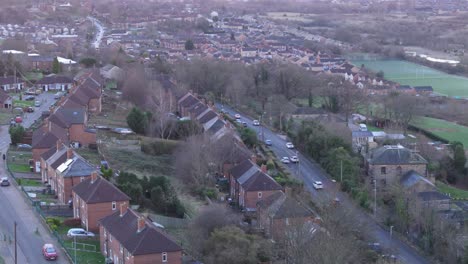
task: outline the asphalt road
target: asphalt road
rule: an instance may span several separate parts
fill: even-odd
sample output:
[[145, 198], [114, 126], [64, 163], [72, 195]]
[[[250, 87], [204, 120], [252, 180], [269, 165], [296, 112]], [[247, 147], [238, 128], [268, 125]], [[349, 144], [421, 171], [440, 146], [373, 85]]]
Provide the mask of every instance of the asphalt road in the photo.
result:
[[[4, 161], [0, 159], [0, 175], [9, 177], [12, 184], [7, 187], [0, 187], [0, 206], [1, 210], [0, 217], [0, 256], [4, 259], [6, 264], [14, 263], [14, 222], [17, 221], [17, 264], [40, 264], [51, 263], [43, 258], [41, 251], [42, 246], [46, 243], [51, 243], [55, 245], [58, 251], [59, 257], [55, 263], [65, 264], [69, 262], [56, 240], [41, 223], [38, 215], [34, 211], [26, 197], [21, 193], [22, 191], [14, 184], [14, 180], [10, 178], [6, 170], [6, 166]], [[44, 93], [35, 98], [43, 103], [39, 107], [35, 107], [35, 112], [31, 113], [25, 113], [23, 117], [23, 126], [28, 127], [32, 125], [36, 119], [40, 117], [42, 111], [46, 111], [55, 101], [52, 93]], [[8, 133], [8, 125], [0, 126], [0, 150], [1, 154], [6, 153], [10, 144], [10, 137]]]
[[[430, 262], [405, 243], [394, 236], [392, 238], [390, 233], [378, 225], [372, 217], [360, 207], [354, 203], [348, 195], [338, 190], [337, 183], [332, 182], [325, 171], [315, 162], [311, 159], [306, 157], [295, 149], [289, 149], [286, 147], [287, 139], [283, 136], [277, 134], [265, 127], [252, 125], [253, 119], [245, 116], [241, 116], [241, 121], [246, 122], [248, 127], [256, 131], [260, 141], [268, 139], [272, 141], [271, 148], [278, 158], [296, 155], [299, 157], [299, 164], [288, 164], [287, 167], [293, 175], [304, 182], [304, 186], [309, 190], [312, 196], [313, 200], [321, 204], [331, 204], [337, 196], [340, 201], [340, 206], [348, 209], [354, 214], [356, 219], [365, 230], [360, 230], [371, 240], [368, 242], [378, 242], [387, 251], [397, 256], [401, 262], [414, 264], [419, 263], [428, 263]], [[229, 115], [233, 116], [239, 112], [231, 108], [224, 105], [217, 104], [217, 109], [223, 109]], [[314, 181], [322, 181], [324, 188], [323, 190], [315, 190], [312, 184]]]
[[102, 39], [104, 35], [104, 28], [101, 22], [97, 19], [93, 17], [88, 17], [89, 20], [96, 26], [97, 30], [97, 34], [96, 34], [94, 42], [92, 44], [95, 49], [99, 49]]

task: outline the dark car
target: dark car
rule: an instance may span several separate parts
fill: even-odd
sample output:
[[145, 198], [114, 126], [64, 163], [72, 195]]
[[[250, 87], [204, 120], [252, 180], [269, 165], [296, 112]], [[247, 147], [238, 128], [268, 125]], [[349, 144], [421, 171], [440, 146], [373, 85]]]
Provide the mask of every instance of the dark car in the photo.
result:
[[27, 107], [25, 110], [25, 112], [31, 113], [34, 112], [34, 108], [30, 107]]
[[1, 179], [0, 186], [9, 186], [10, 184], [10, 183], [7, 177], [2, 177]]

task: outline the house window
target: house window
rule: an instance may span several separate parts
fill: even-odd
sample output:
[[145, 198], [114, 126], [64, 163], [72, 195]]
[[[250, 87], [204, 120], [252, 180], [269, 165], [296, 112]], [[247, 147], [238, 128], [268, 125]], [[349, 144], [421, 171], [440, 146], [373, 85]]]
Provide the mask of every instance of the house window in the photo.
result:
[[164, 252], [162, 254], [162, 262], [167, 262], [167, 254], [168, 253]]
[[120, 253], [123, 254], [123, 248], [121, 244], [119, 244]]
[[116, 202], [112, 202], [112, 210], [116, 210]]
[[387, 172], [386, 171], [386, 167], [381, 167], [381, 174], [386, 174]]
[[84, 177], [80, 177], [80, 182], [84, 181]]
[[262, 198], [262, 192], [258, 192], [258, 198]]
[[112, 235], [109, 235], [109, 241], [112, 242]]
[[127, 260], [130, 259], [130, 255], [129, 250], [128, 252], [126, 249], [125, 254]]
[[104, 236], [106, 239], [107, 235], [107, 232], [104, 228], [103, 234], [104, 232]]

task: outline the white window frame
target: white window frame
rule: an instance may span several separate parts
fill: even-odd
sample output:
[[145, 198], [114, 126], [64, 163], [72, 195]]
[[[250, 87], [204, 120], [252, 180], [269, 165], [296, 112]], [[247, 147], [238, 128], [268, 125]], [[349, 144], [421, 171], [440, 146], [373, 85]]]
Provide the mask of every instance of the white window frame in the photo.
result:
[[262, 192], [258, 192], [258, 198], [262, 198], [263, 196]]
[[113, 201], [112, 204], [112, 209], [113, 211], [117, 209], [117, 205], [115, 201]]
[[112, 236], [113, 235], [109, 234], [109, 241], [112, 242]]
[[164, 263], [168, 262], [168, 259], [167, 252], [162, 252], [162, 262]]
[[120, 253], [123, 254], [123, 247], [121, 243], [119, 243], [119, 245]]

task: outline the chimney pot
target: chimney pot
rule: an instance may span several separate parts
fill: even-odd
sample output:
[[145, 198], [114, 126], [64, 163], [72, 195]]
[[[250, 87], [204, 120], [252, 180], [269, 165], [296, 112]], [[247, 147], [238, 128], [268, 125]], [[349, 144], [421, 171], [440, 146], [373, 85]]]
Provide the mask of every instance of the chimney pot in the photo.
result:
[[125, 202], [124, 202], [120, 204], [120, 217], [122, 217], [126, 212], [128, 208], [128, 204]]
[[138, 232], [141, 232], [145, 227], [145, 218], [141, 216], [140, 216], [137, 221], [138, 228]]
[[67, 151], [67, 159], [72, 159], [73, 157], [73, 150], [70, 148], [68, 148]]
[[263, 173], [267, 173], [267, 166], [264, 164], [261, 165], [261, 170]]

